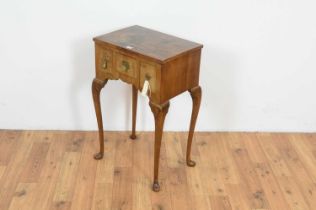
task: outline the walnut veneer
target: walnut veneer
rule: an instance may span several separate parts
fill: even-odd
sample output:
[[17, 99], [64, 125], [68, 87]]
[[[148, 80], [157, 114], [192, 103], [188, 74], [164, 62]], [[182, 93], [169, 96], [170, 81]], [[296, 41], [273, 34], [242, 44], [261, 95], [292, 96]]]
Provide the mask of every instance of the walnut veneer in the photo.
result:
[[196, 121], [199, 110], [201, 98], [201, 89], [199, 85], [199, 77], [200, 61], [202, 45], [194, 42], [189, 41], [159, 32], [139, 26], [133, 26], [103, 35], [94, 38], [95, 50], [96, 76], [92, 84], [92, 90], [99, 131], [100, 152], [95, 155], [95, 159], [102, 159], [104, 152], [104, 144], [103, 127], [100, 100], [100, 92], [108, 80], [115, 80], [119, 79], [132, 85], [133, 103], [132, 130], [131, 139], [136, 139], [135, 130], [136, 126], [137, 92], [143, 88], [143, 84], [147, 80], [150, 86], [148, 94], [150, 107], [154, 115], [155, 121], [155, 138], [154, 161], [154, 176], [153, 191], [159, 191], [160, 187], [158, 181], [159, 159], [164, 120], [169, 108], [169, 100], [174, 97], [186, 91], [190, 92], [193, 102], [189, 134], [188, 139], [186, 160], [188, 166], [194, 166], [195, 162], [191, 160], [190, 155], [192, 140]]

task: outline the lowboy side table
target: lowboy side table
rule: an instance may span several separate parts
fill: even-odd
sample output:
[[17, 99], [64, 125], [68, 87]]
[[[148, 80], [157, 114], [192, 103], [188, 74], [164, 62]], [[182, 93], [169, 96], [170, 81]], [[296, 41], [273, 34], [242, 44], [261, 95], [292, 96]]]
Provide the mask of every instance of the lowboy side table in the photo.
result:
[[103, 159], [104, 149], [103, 125], [100, 102], [100, 91], [104, 87], [108, 80], [115, 80], [119, 79], [132, 85], [132, 133], [130, 139], [136, 139], [135, 131], [137, 103], [137, 92], [143, 88], [149, 89], [146, 92], [149, 98], [149, 105], [153, 113], [155, 121], [154, 165], [154, 174], [153, 191], [160, 191], [160, 186], [158, 180], [159, 159], [164, 120], [169, 108], [169, 100], [178, 95], [186, 91], [190, 92], [193, 102], [190, 126], [187, 145], [186, 160], [187, 165], [191, 167], [195, 166], [195, 162], [190, 158], [192, 140], [201, 99], [201, 88], [199, 85], [199, 75], [200, 61], [202, 45], [169, 35], [152, 30], [139, 26], [132, 26], [100, 36], [94, 38], [95, 46], [95, 54], [96, 76], [92, 84], [92, 91], [99, 132], [100, 153], [95, 154], [94, 159]]

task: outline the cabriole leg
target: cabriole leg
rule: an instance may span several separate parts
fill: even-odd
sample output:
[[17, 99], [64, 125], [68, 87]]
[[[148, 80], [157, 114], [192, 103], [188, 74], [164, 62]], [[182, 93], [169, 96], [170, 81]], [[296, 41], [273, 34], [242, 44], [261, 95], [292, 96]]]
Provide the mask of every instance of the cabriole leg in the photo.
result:
[[155, 120], [155, 134], [154, 153], [154, 174], [153, 191], [157, 192], [160, 190], [160, 186], [158, 181], [159, 165], [160, 150], [162, 137], [164, 121], [169, 108], [169, 101], [161, 105], [155, 104], [151, 102], [149, 102], [149, 104], [153, 113]]
[[197, 164], [192, 160], [191, 159], [191, 149], [192, 141], [196, 123], [197, 118], [199, 111], [201, 99], [201, 89], [200, 85], [189, 90], [192, 100], [193, 104], [191, 116], [190, 127], [189, 131], [187, 144], [186, 161], [187, 165], [191, 167], [193, 167]]
[[100, 93], [103, 87], [104, 87], [108, 80], [100, 80], [95, 78], [93, 81], [92, 86], [92, 92], [95, 110], [98, 126], [99, 137], [100, 149], [99, 153], [96, 153], [93, 158], [98, 160], [103, 158], [104, 152], [104, 143], [103, 126], [102, 115], [100, 101]]
[[131, 139], [136, 139], [136, 126], [137, 110], [137, 98], [138, 92], [137, 88], [133, 85], [132, 86], [132, 134], [130, 136]]

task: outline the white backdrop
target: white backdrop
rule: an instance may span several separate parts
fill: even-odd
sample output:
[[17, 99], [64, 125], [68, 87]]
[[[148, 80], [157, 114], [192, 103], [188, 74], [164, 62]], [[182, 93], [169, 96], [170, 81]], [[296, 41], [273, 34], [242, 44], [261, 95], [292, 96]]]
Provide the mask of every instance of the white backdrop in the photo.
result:
[[[205, 131], [316, 131], [316, 0], [196, 0], [192, 1], [176, 0], [134, 0], [96, 1], [80, 0], [72, 1], [56, 0], [52, 1], [36, 0], [0, 0], [0, 129], [52, 129], [95, 130], [97, 127], [91, 95], [91, 82], [94, 76], [94, 49], [92, 37], [127, 26], [137, 24], [204, 44], [201, 67], [201, 85], [203, 89], [203, 98], [196, 130]], [[105, 129], [116, 130], [131, 129], [131, 88], [122, 82], [110, 81], [102, 91], [102, 104]], [[188, 130], [191, 107], [191, 98], [187, 93], [172, 100], [165, 124], [165, 130]], [[138, 130], [150, 130], [154, 129], [152, 113], [149, 108], [147, 99], [139, 96], [138, 119]]]

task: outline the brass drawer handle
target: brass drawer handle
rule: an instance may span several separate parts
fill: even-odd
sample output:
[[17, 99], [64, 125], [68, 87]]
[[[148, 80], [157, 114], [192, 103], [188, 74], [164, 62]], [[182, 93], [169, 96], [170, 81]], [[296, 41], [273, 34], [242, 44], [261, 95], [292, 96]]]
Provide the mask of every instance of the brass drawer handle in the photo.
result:
[[151, 78], [151, 76], [147, 74], [145, 74], [145, 80], [149, 81]]
[[108, 65], [108, 63], [107, 65], [108, 61], [105, 57], [103, 60], [102, 67], [103, 69], [107, 69]]
[[129, 70], [130, 66], [128, 62], [124, 60], [123, 60], [121, 64], [122, 66], [124, 71], [127, 72]]

